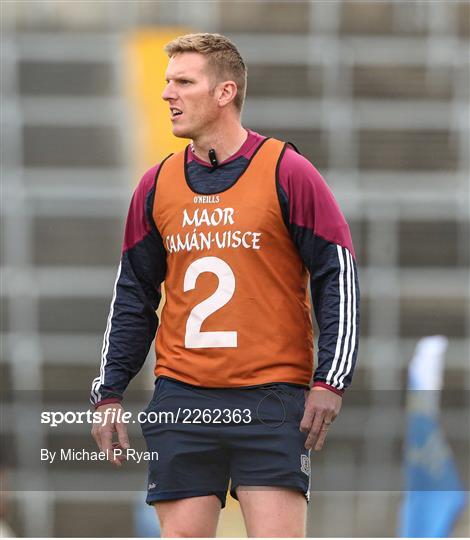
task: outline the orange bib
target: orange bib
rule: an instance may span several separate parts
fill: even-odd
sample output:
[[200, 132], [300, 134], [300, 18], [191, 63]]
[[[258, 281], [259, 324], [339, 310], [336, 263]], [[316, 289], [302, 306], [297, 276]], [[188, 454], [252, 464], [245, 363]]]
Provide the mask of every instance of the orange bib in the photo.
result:
[[217, 194], [203, 195], [193, 192], [186, 180], [185, 171], [186, 151], [171, 156], [161, 167], [157, 182], [153, 215], [167, 252], [166, 299], [156, 337], [156, 376], [164, 375], [194, 385], [206, 387], [240, 387], [275, 382], [286, 382], [309, 385], [313, 368], [313, 335], [310, 303], [307, 286], [308, 275], [283, 220], [276, 189], [276, 169], [285, 144], [275, 139], [267, 139], [261, 144], [245, 171], [231, 187]]

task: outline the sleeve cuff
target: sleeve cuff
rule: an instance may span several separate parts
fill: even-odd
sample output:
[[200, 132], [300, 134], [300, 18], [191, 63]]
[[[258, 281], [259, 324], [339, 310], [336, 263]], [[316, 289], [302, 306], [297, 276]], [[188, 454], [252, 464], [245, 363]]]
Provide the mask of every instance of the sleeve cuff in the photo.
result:
[[314, 387], [321, 387], [331, 391], [340, 396], [343, 396], [345, 390], [341, 390], [321, 381], [314, 381], [313, 386]]
[[95, 404], [94, 405], [95, 410], [99, 407], [103, 405], [115, 403], [119, 403], [120, 404], [122, 400], [120, 398], [116, 397], [109, 397], [111, 398], [104, 399], [100, 401]]

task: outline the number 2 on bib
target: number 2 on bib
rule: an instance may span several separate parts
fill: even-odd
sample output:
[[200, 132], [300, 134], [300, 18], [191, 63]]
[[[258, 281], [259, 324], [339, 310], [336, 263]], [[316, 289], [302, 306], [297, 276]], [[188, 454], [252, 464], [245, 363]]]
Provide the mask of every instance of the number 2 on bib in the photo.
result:
[[197, 277], [204, 272], [210, 272], [216, 275], [219, 281], [217, 289], [210, 297], [196, 305], [191, 311], [186, 323], [185, 342], [185, 348], [237, 347], [237, 331], [211, 331], [201, 332], [201, 326], [206, 318], [229, 302], [235, 292], [235, 277], [231, 268], [225, 261], [216, 257], [203, 257], [190, 264], [185, 274], [184, 281], [184, 292], [195, 289]]

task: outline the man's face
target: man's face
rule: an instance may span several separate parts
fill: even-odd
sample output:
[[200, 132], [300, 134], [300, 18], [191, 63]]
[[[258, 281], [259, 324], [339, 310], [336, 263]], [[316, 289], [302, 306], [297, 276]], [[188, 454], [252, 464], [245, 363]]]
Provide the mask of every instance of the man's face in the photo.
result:
[[165, 77], [167, 84], [161, 98], [169, 103], [173, 134], [178, 137], [194, 139], [210, 130], [212, 126], [219, 116], [220, 112], [217, 102], [216, 92], [214, 92], [214, 83], [209, 71], [206, 58], [202, 54], [191, 52], [184, 52], [170, 58]]

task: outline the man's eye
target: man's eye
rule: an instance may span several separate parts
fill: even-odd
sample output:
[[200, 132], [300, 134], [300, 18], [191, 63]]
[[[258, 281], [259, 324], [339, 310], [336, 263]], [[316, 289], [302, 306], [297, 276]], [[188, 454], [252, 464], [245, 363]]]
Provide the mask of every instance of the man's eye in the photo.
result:
[[180, 80], [181, 84], [185, 85], [190, 83], [190, 81], [186, 80], [181, 80], [181, 82]]

